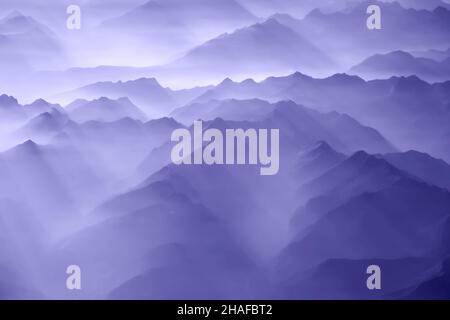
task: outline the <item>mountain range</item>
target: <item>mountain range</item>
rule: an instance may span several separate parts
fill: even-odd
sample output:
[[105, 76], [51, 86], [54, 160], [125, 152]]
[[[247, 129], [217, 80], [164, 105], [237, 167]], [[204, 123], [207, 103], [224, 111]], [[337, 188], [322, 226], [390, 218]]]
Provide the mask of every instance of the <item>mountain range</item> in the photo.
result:
[[61, 102], [72, 102], [73, 100], [81, 98], [86, 99], [98, 99], [102, 97], [106, 97], [110, 99], [117, 99], [126, 97], [135, 104], [149, 117], [160, 117], [168, 114], [176, 107], [187, 103], [203, 93], [211, 87], [198, 87], [190, 89], [174, 90], [161, 86], [155, 78], [141, 78], [140, 79], [132, 80], [124, 82], [120, 81], [116, 82], [100, 82], [88, 85], [69, 92], [64, 93], [53, 97], [52, 99]]
[[[274, 15], [279, 22], [288, 26], [342, 63], [343, 65], [347, 65], [356, 59], [361, 60], [370, 55], [378, 53], [398, 50], [405, 47], [414, 50], [420, 50], [424, 47], [437, 48], [448, 42], [448, 29], [450, 11], [444, 7], [436, 7], [432, 11], [412, 9], [406, 10], [396, 2], [388, 3], [377, 1], [362, 1], [345, 11], [326, 13], [316, 9], [311, 12], [303, 19], [299, 20], [286, 15]], [[369, 30], [366, 25], [368, 5], [378, 4], [382, 13], [382, 28], [378, 30]], [[352, 48], [350, 53], [340, 48]]]
[[430, 58], [416, 57], [406, 52], [400, 51], [396, 51], [382, 55], [373, 55], [354, 67], [350, 69], [349, 73], [359, 75], [369, 79], [384, 78], [388, 78], [395, 75], [400, 76], [406, 76], [415, 75], [425, 80], [435, 82], [449, 80], [450, 70], [450, 57], [449, 57], [442, 61], [436, 61]]
[[64, 60], [64, 50], [57, 36], [47, 27], [29, 16], [24, 15], [18, 11], [14, 11], [0, 19], [0, 58], [2, 69], [12, 71], [17, 70], [23, 72], [42, 69], [50, 66], [54, 67], [61, 66]]
[[[246, 299], [448, 299], [450, 239], [450, 53], [450, 0], [347, 1], [327, 0], [109, 0], [59, 1], [1, 0], [0, 9], [0, 71], [0, 299]], [[214, 133], [215, 156], [219, 157], [220, 144], [228, 154], [230, 132], [244, 132], [246, 164], [175, 164], [171, 158], [176, 132], [184, 132], [198, 155], [214, 142], [197, 143], [195, 120], [201, 120], [203, 130]], [[67, 266], [76, 264], [82, 269], [82, 290], [67, 290]], [[67, 29], [67, 5], [81, 6], [81, 28]], [[381, 30], [367, 29], [368, 5], [381, 7]], [[382, 290], [367, 290], [368, 267], [380, 266]], [[260, 175], [266, 150], [277, 164], [277, 175]], [[279, 133], [278, 139], [265, 141], [265, 133]], [[257, 164], [252, 164], [250, 151], [257, 153]]]
[[[268, 20], [236, 31], [230, 34], [224, 34], [188, 52], [186, 56], [177, 61], [173, 65], [179, 68], [212, 74], [216, 73], [234, 76], [251, 73], [270, 74], [274, 72], [285, 72], [298, 69], [313, 72], [333, 67], [333, 60], [312, 43], [284, 25], [273, 19]], [[231, 67], [237, 63], [242, 66], [238, 72]]]

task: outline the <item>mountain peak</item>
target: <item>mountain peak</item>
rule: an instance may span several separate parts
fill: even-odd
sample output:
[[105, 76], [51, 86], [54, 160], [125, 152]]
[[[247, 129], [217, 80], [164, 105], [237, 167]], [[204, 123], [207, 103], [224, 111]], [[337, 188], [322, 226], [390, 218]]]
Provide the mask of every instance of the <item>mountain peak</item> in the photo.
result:
[[122, 104], [124, 103], [127, 104], [132, 104], [132, 101], [127, 97], [121, 97], [116, 100], [116, 101]]
[[217, 117], [212, 120], [207, 122], [207, 128], [213, 128], [221, 130], [225, 130], [228, 126], [228, 122], [224, 120], [224, 119], [220, 117]]
[[425, 90], [430, 89], [430, 84], [422, 79], [415, 75], [409, 75], [411, 76], [403, 77], [395, 77], [393, 78], [397, 80], [396, 87], [397, 90], [402, 91], [408, 92], [410, 90], [419, 90], [415, 92], [420, 92], [420, 90]]
[[314, 9], [308, 13], [305, 17], [305, 19], [310, 18], [320, 17], [324, 15], [324, 13], [318, 8], [316, 8]]
[[28, 105], [29, 107], [44, 106], [50, 106], [50, 103], [45, 100], [41, 98], [40, 98], [36, 100], [29, 105]]
[[235, 84], [235, 82], [229, 78], [228, 77], [222, 81], [218, 86], [219, 87], [223, 87]]
[[255, 79], [250, 78], [248, 78], [241, 82], [241, 84], [251, 84], [253, 85], [258, 83], [254, 80]]
[[17, 99], [12, 96], [9, 96], [5, 94], [1, 94], [3, 95], [0, 95], [0, 107], [7, 106], [5, 107], [13, 106], [17, 106], [18, 104], [18, 103]]
[[364, 177], [371, 177], [376, 180], [380, 179], [391, 182], [403, 177], [411, 178], [411, 175], [399, 169], [380, 156], [372, 155], [364, 151], [359, 151], [347, 158], [343, 155], [340, 155], [341, 162], [317, 181], [315, 182], [321, 181], [322, 186], [326, 180], [326, 184], [343, 183], [348, 183], [350, 178], [353, 179], [357, 177], [364, 180]]
[[280, 23], [277, 19], [273, 18], [270, 18], [262, 22], [258, 23], [257, 23], [250, 27], [250, 29], [256, 32], [261, 32], [265, 33], [270, 32], [284, 32], [287, 30], [293, 31], [284, 25]]
[[328, 152], [333, 151], [334, 153], [334, 149], [325, 141], [319, 141], [314, 144], [310, 153], [323, 152]]
[[442, 6], [439, 6], [433, 10], [433, 13], [437, 15], [444, 16], [445, 16], [449, 15], [450, 11], [446, 8]]
[[397, 50], [393, 51], [385, 55], [396, 55], [404, 57], [404, 56], [408, 56], [412, 57], [413, 56], [409, 53], [405, 51], [401, 50]]
[[26, 155], [39, 153], [39, 145], [34, 142], [34, 141], [29, 139], [22, 143], [5, 152], [8, 154], [18, 154], [16, 153], [23, 154], [23, 153]]
[[288, 77], [295, 79], [312, 79], [311, 77], [298, 71], [297, 71], [289, 76]]
[[109, 103], [108, 102], [114, 101], [109, 98], [104, 96], [101, 97], [97, 99], [95, 99], [91, 102]]
[[141, 85], [150, 86], [161, 86], [159, 82], [158, 82], [156, 78], [150, 77], [152, 78], [150, 78], [143, 77], [138, 79], [129, 81], [126, 83], [136, 83]]
[[366, 59], [363, 63], [366, 62], [376, 62], [384, 60], [386, 60], [390, 62], [404, 63], [404, 61], [410, 61], [416, 59], [413, 55], [408, 52], [401, 50], [394, 50], [396, 51], [389, 52], [385, 54], [376, 54]]
[[327, 157], [340, 158], [343, 160], [346, 156], [338, 152], [325, 141], [321, 140], [322, 141], [318, 141], [313, 144], [304, 152], [303, 153], [302, 157], [310, 159], [316, 159], [320, 157]]
[[276, 13], [268, 17], [268, 19], [276, 19], [274, 20], [283, 19], [296, 19], [294, 18], [290, 15], [286, 13]]
[[349, 161], [361, 162], [365, 161], [371, 157], [373, 157], [366, 152], [362, 150], [355, 152], [349, 159]]
[[162, 118], [150, 120], [144, 124], [149, 125], [156, 125], [172, 127], [181, 127], [182, 125], [177, 122], [174, 118], [170, 117], [164, 117]]
[[43, 30], [48, 31], [46, 28], [30, 16], [26, 16], [19, 11], [15, 10], [8, 15], [2, 19], [0, 19], [0, 29], [2, 33], [21, 33], [29, 31], [36, 28], [42, 31]]
[[26, 18], [26, 16], [20, 12], [21, 11], [15, 9], [15, 10], [12, 11], [6, 16], [2, 19], [0, 21], [6, 21], [18, 18]]
[[361, 150], [356, 152], [345, 161], [346, 165], [355, 166], [358, 168], [366, 168], [369, 170], [376, 170], [381, 169], [386, 170], [394, 174], [399, 175], [404, 175], [404, 173], [401, 173], [399, 169], [398, 169], [392, 165], [387, 161], [381, 157], [374, 155], [369, 154], [366, 152]]
[[339, 84], [364, 84], [365, 82], [363, 79], [358, 76], [354, 75], [349, 75], [345, 73], [338, 73], [324, 79], [325, 80], [327, 80], [331, 82], [339, 82]]
[[276, 103], [275, 106], [276, 110], [284, 109], [289, 110], [293, 109], [296, 110], [300, 109], [301, 106], [295, 103], [294, 101], [290, 100], [284, 100]]
[[284, 27], [278, 20], [273, 17], [268, 18], [265, 22], [259, 23], [260, 25], [273, 26], [282, 26]]

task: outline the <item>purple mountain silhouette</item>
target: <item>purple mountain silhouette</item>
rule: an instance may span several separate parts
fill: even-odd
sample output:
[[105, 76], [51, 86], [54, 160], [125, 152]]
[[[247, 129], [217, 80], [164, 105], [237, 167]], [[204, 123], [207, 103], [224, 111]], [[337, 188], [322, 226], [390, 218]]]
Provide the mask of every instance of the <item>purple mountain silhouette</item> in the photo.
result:
[[[404, 176], [399, 176], [398, 171], [393, 177], [392, 183], [375, 191], [359, 194], [333, 209], [332, 208], [320, 217], [318, 221], [300, 235], [286, 249], [280, 258], [280, 269], [284, 274], [295, 273], [307, 269], [332, 257], [336, 258], [357, 259], [384, 258], [395, 259], [405, 257], [422, 256], [436, 251], [441, 245], [440, 231], [443, 226], [443, 220], [448, 214], [447, 208], [450, 201], [450, 192]], [[378, 233], [383, 229], [383, 237]], [[355, 182], [362, 180], [358, 178]]]
[[[448, 298], [450, 238], [450, 53], [450, 0], [347, 1], [329, 0], [88, 0], [81, 2], [82, 22], [80, 31], [66, 28], [68, 1], [0, 0], [0, 38], [0, 288], [0, 299], [281, 299], [381, 299]], [[202, 119], [204, 129], [217, 129], [225, 136], [227, 129], [279, 129], [279, 170], [272, 176], [260, 175], [263, 164], [235, 165], [175, 165], [171, 159], [173, 131], [182, 127], [193, 134], [195, 120]], [[374, 264], [382, 267], [382, 290], [367, 290], [367, 266]], [[66, 290], [68, 264], [82, 267], [82, 290]], [[368, 5], [381, 6], [382, 30], [367, 29]], [[256, 148], [260, 161], [264, 147]], [[352, 68], [353, 75], [342, 73]]]
[[306, 1], [285, 0], [239, 0], [240, 3], [258, 16], [267, 17], [273, 14], [278, 13], [289, 13], [294, 15], [300, 17], [306, 14], [313, 9], [319, 6], [326, 6], [334, 1], [322, 1], [318, 4], [317, 1], [305, 0]]
[[297, 176], [301, 181], [310, 180], [318, 177], [327, 171], [341, 163], [346, 157], [345, 155], [335, 150], [325, 141], [319, 141], [299, 154], [298, 161], [294, 169]]
[[[380, 259], [376, 258], [364, 259], [350, 259], [332, 258], [304, 272], [299, 272], [294, 276], [282, 284], [284, 297], [288, 299], [310, 299], [314, 297], [321, 299], [359, 299], [372, 300], [402, 298], [404, 295], [405, 288], [417, 286], [420, 277], [434, 268], [436, 264], [433, 259], [410, 257], [412, 258], [392, 259]], [[386, 280], [386, 284], [382, 290], [367, 290], [366, 282], [367, 278], [367, 267], [371, 265], [378, 265], [383, 271], [383, 276]]]
[[[376, 53], [397, 50], [401, 48], [407, 48], [421, 50], [425, 45], [429, 48], [436, 47], [448, 46], [450, 11], [442, 7], [436, 8], [432, 11], [409, 9], [402, 8], [396, 1], [391, 3], [363, 1], [349, 10], [342, 12], [324, 13], [316, 9], [306, 16], [303, 20], [295, 22], [291, 19], [284, 19], [289, 22], [288, 25], [305, 38], [311, 40], [320, 48], [345, 64], [353, 63], [355, 58], [359, 60]], [[374, 32], [366, 27], [367, 15], [366, 11], [369, 5], [379, 5], [383, 14], [382, 29]], [[353, 47], [351, 55], [339, 49], [345, 46]], [[283, 22], [283, 18], [278, 21]], [[405, 34], [410, 35], [405, 38]]]
[[440, 159], [435, 159], [427, 154], [412, 150], [404, 153], [385, 154], [382, 157], [395, 166], [406, 172], [407, 172], [429, 183], [450, 190], [450, 165]]
[[[49, 218], [56, 218], [60, 219], [74, 214], [76, 205], [73, 196], [65, 183], [60, 174], [64, 174], [64, 168], [73, 162], [66, 163], [62, 162], [55, 166], [63, 154], [59, 155], [59, 159], [51, 156], [55, 151], [51, 148], [44, 148], [29, 140], [24, 143], [10, 150], [1, 153], [0, 157], [3, 164], [2, 169], [2, 176], [1, 191], [2, 197], [9, 198], [18, 201], [25, 201], [35, 213], [39, 215], [42, 222], [50, 223]], [[81, 162], [78, 169], [82, 169]], [[50, 158], [55, 162], [49, 162]]]
[[40, 114], [47, 112], [51, 112], [54, 110], [62, 114], [65, 114], [65, 110], [59, 105], [50, 103], [43, 99], [39, 99], [37, 100], [36, 100], [30, 104], [26, 105], [23, 106], [23, 110], [27, 113], [28, 117], [34, 117]]
[[[179, 56], [182, 52], [189, 49], [193, 45], [197, 45], [224, 32], [232, 31], [237, 28], [257, 22], [256, 17], [234, 0], [218, 0], [214, 1], [206, 0], [151, 0], [118, 17], [110, 19], [102, 23], [100, 31], [126, 35], [128, 39], [137, 39], [139, 51], [153, 50], [171, 56], [175, 55]], [[147, 43], [149, 38], [153, 39], [152, 43]], [[206, 23], [209, 28], [204, 28]]]
[[394, 183], [406, 175], [401, 171], [384, 160], [361, 151], [356, 153], [338, 165], [314, 180], [301, 187], [299, 191], [299, 195], [306, 199], [328, 194], [338, 199], [343, 200], [348, 199], [358, 194], [377, 191]]
[[255, 17], [234, 0], [221, 0], [212, 2], [207, 0], [190, 0], [186, 1], [174, 0], [168, 0], [164, 1], [158, 0], [151, 0], [140, 6], [117, 18], [105, 22], [104, 25], [109, 26], [130, 28], [138, 32], [138, 28], [147, 29], [140, 32], [163, 31], [162, 28], [172, 29], [185, 28], [189, 29], [199, 27], [199, 23], [206, 23], [210, 22], [216, 25], [216, 27], [223, 26], [234, 27], [255, 21]]
[[450, 293], [449, 278], [450, 274], [449, 267], [449, 263], [448, 259], [443, 262], [440, 270], [438, 274], [424, 281], [418, 285], [414, 286], [412, 291], [407, 295], [403, 297], [404, 299], [421, 300], [446, 300], [450, 299], [449, 291]]
[[5, 122], [5, 124], [8, 122], [13, 122], [25, 119], [27, 116], [25, 112], [18, 102], [14, 97], [2, 94], [4, 95], [0, 95], [0, 122]]
[[48, 143], [56, 135], [67, 126], [70, 120], [65, 112], [61, 113], [58, 109], [52, 109], [47, 112], [40, 113], [40, 114], [32, 118], [23, 126], [15, 132], [15, 136], [19, 139], [25, 139], [32, 138], [36, 141], [40, 143]]
[[174, 110], [171, 115], [176, 119], [187, 125], [191, 125], [196, 119], [208, 120], [212, 120], [216, 118], [222, 118], [225, 120], [246, 120], [253, 121], [260, 120], [265, 117], [274, 110], [274, 105], [262, 100], [257, 99], [249, 100], [238, 100], [233, 99], [229, 100], [213, 100], [203, 103], [194, 103], [184, 107]]
[[60, 66], [64, 59], [62, 47], [57, 37], [49, 28], [30, 17], [24, 15], [18, 11], [14, 11], [0, 20], [0, 60], [4, 62], [6, 58], [12, 58], [7, 65], [3, 63], [0, 65], [7, 70], [15, 70], [13, 69], [23, 70], [23, 66], [17, 63], [25, 62], [25, 66], [36, 69], [48, 68], [54, 66]]
[[[308, 107], [322, 111], [336, 111], [347, 114], [360, 122], [377, 130], [396, 146], [406, 150], [413, 149], [418, 149], [426, 152], [433, 156], [445, 159], [450, 159], [443, 137], [449, 134], [448, 129], [449, 114], [448, 101], [448, 83], [429, 84], [416, 76], [404, 77], [394, 77], [382, 80], [366, 81], [356, 76], [351, 76], [344, 74], [339, 74], [323, 79], [316, 79], [299, 73], [295, 73], [285, 77], [270, 77], [261, 82], [247, 81], [239, 82], [225, 81], [193, 101], [204, 102], [214, 99], [218, 100], [231, 99], [252, 99], [257, 98], [271, 102], [283, 100], [291, 100]], [[430, 140], [436, 142], [430, 144]]]
[[450, 48], [446, 49], [448, 50], [437, 50], [433, 49], [424, 51], [415, 51], [411, 52], [412, 55], [416, 57], [425, 58], [436, 60], [436, 61], [441, 62], [445, 60], [450, 57]]
[[340, 149], [352, 152], [364, 147], [371, 152], [384, 152], [381, 150], [394, 150], [395, 148], [383, 137], [376, 130], [362, 125], [348, 115], [336, 113], [321, 113], [294, 103], [290, 101], [284, 101], [272, 104], [262, 100], [256, 99], [252, 100], [229, 100], [221, 101], [213, 100], [207, 103], [195, 104], [175, 111], [174, 117], [189, 125], [196, 119], [211, 120], [218, 118], [240, 121], [249, 120], [259, 123], [257, 127], [267, 124], [273, 128], [278, 128], [284, 132], [286, 139], [290, 140], [293, 145], [306, 146], [318, 140], [326, 140], [333, 144]]
[[[224, 34], [192, 50], [184, 57], [172, 64], [182, 68], [194, 69], [198, 72], [211, 74], [218, 73], [230, 76], [249, 73], [257, 73], [284, 72], [295, 69], [300, 69], [312, 72], [329, 68], [334, 66], [332, 60], [309, 41], [304, 39], [297, 33], [273, 19], [270, 19], [264, 22], [240, 29], [230, 34]], [[243, 67], [233, 73], [233, 67], [237, 63]]]
[[421, 0], [384, 0], [382, 1], [389, 2], [397, 2], [402, 6], [406, 8], [411, 8], [419, 10], [424, 9], [429, 10], [433, 10], [439, 7], [443, 7], [449, 9], [450, 9], [450, 4], [441, 0], [419, 1]]
[[120, 98], [116, 100], [113, 100], [103, 97], [94, 101], [77, 100], [67, 106], [66, 108], [71, 118], [75, 121], [80, 122], [95, 121], [112, 122], [128, 117], [137, 120], [145, 121], [146, 117], [144, 113], [138, 108], [127, 98]]
[[350, 69], [349, 73], [353, 74], [357, 74], [366, 78], [388, 78], [394, 75], [402, 76], [416, 75], [423, 79], [430, 81], [435, 81], [446, 80], [450, 78], [450, 57], [440, 62], [426, 58], [417, 58], [406, 52], [400, 51], [396, 51], [383, 55], [375, 55], [368, 58], [359, 64]]
[[159, 117], [167, 114], [176, 107], [187, 103], [206, 91], [210, 87], [199, 87], [190, 89], [178, 90], [173, 90], [169, 88], [165, 88], [160, 85], [156, 79], [152, 78], [140, 78], [140, 79], [123, 82], [122, 81], [114, 82], [102, 82], [96, 83], [56, 96], [55, 99], [59, 101], [64, 101], [78, 99], [85, 99], [90, 100], [102, 97], [107, 97], [111, 99], [118, 99], [122, 97], [127, 97], [150, 117]]

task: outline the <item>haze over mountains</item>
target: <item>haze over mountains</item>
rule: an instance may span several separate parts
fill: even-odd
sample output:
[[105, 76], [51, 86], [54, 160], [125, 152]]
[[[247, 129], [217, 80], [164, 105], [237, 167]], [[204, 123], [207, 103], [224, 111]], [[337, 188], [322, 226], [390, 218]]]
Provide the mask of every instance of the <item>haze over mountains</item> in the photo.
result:
[[396, 75], [404, 75], [402, 76], [416, 75], [423, 79], [430, 81], [444, 81], [449, 78], [450, 70], [450, 57], [446, 58], [441, 61], [437, 61], [433, 59], [421, 57], [416, 57], [406, 52], [398, 51], [397, 51], [383, 55], [375, 55], [370, 57], [348, 71], [354, 74], [362, 75], [366, 78], [376, 79], [374, 78], [387, 78]]
[[[216, 72], [223, 75], [232, 76], [260, 73], [265, 74], [271, 74], [275, 72], [286, 72], [290, 70], [304, 69], [309, 71], [325, 69], [333, 67], [333, 60], [307, 40], [303, 39], [300, 35], [273, 19], [270, 19], [264, 22], [241, 29], [229, 34], [222, 35], [188, 52], [186, 56], [175, 62], [174, 66], [179, 68], [212, 74]], [[229, 73], [236, 63], [243, 67]]]
[[[16, 10], [5, 16], [0, 19], [0, 52], [1, 67], [6, 72], [12, 72], [16, 67], [23, 72], [31, 71], [44, 68], [62, 66], [64, 59], [64, 55], [63, 48], [55, 34], [44, 25], [38, 22], [29, 16], [26, 16]], [[2, 79], [6, 79], [6, 75], [2, 74]]]
[[[0, 219], [0, 298], [5, 299], [304, 299], [360, 299], [449, 298], [448, 278], [450, 191], [450, 4], [441, 0], [356, 1], [230, 0], [88, 0], [81, 2], [82, 22], [81, 30], [66, 29], [66, 1], [47, 1], [38, 6], [30, 0], [0, 1]], [[279, 172], [274, 176], [260, 176], [260, 165], [175, 165], [171, 159], [173, 131], [184, 128], [194, 137], [193, 122], [202, 119], [204, 128], [223, 135], [232, 130], [279, 130]], [[66, 290], [66, 267], [75, 263], [82, 268], [83, 290]], [[382, 269], [382, 290], [367, 290], [367, 266], [376, 264]], [[381, 6], [382, 30], [369, 30], [366, 25], [368, 4]]]
[[[163, 6], [153, 0], [128, 10], [124, 4], [123, 13], [102, 23], [100, 14], [97, 25], [86, 23], [79, 31], [67, 30], [62, 23], [51, 29], [57, 34], [67, 57], [66, 62], [47, 68], [60, 71], [28, 74], [18, 73], [14, 78], [2, 83], [9, 93], [28, 100], [58, 94], [99, 81], [123, 81], [156, 77], [165, 87], [182, 88], [208, 85], [220, 82], [224, 77], [261, 79], [273, 75], [279, 75], [301, 71], [313, 76], [328, 76], [338, 72], [345, 72], [371, 55], [403, 50], [411, 53], [432, 50], [447, 50], [449, 5], [434, 6], [426, 10], [409, 0], [409, 5], [414, 9], [406, 9], [397, 3], [376, 2], [383, 10], [382, 30], [368, 30], [366, 26], [368, 1], [359, 1], [347, 7], [334, 1], [307, 3], [300, 5], [311, 6], [312, 11], [303, 17], [276, 10], [270, 16], [254, 13], [242, 3], [226, 1], [213, 5], [211, 0], [191, 0], [187, 1], [165, 1]], [[200, 28], [201, 24], [213, 20], [215, 28]], [[233, 61], [239, 61], [241, 68], [232, 68]], [[290, 7], [291, 3], [287, 0], [281, 6]], [[152, 15], [167, 18], [147, 19]], [[26, 61], [20, 61], [19, 67], [26, 66]], [[352, 47], [351, 52], [341, 49], [345, 47]], [[120, 46], [121, 37], [125, 44]], [[86, 11], [92, 7], [86, 4]], [[198, 35], [194, 29], [200, 33], [209, 35]], [[156, 31], [156, 36], [148, 34]], [[267, 0], [269, 4], [276, 0]], [[216, 20], [218, 12], [221, 18]], [[150, 36], [154, 41], [147, 41]], [[314, 10], [315, 6], [322, 8]]]
[[[403, 48], [439, 48], [448, 41], [449, 9], [442, 7], [435, 8], [431, 11], [411, 9], [406, 10], [397, 3], [369, 2], [365, 1], [343, 12], [324, 13], [319, 10], [312, 11], [304, 19], [299, 20], [286, 15], [276, 15], [275, 18], [287, 25], [304, 37], [313, 41], [320, 48], [346, 64], [350, 63], [355, 60], [360, 60], [371, 54], [397, 50]], [[366, 27], [367, 7], [371, 4], [377, 4], [381, 9], [383, 14], [382, 27], [378, 32], [372, 32]], [[341, 50], [352, 47], [351, 51]]]

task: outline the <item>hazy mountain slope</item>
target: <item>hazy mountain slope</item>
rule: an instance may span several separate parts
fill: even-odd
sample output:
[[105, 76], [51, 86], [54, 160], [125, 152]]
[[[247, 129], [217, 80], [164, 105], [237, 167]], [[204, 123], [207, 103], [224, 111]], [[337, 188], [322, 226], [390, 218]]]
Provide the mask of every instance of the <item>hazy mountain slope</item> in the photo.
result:
[[[340, 12], [324, 13], [317, 9], [308, 14], [304, 19], [297, 21], [290, 19], [285, 19], [290, 27], [307, 39], [314, 40], [316, 45], [323, 50], [331, 54], [344, 65], [353, 64], [355, 60], [361, 60], [373, 54], [407, 48], [411, 50], [421, 50], [425, 47], [431, 48], [436, 47], [449, 46], [449, 23], [450, 11], [442, 7], [434, 8], [433, 11], [410, 9], [405, 9], [396, 2], [389, 3], [373, 1], [362, 1], [347, 10]], [[368, 30], [366, 23], [368, 16], [366, 12], [368, 7], [374, 4], [380, 6], [382, 14], [382, 30]], [[353, 47], [351, 53], [340, 48]], [[278, 21], [283, 23], [282, 19]]]
[[[193, 70], [197, 73], [207, 73], [211, 76], [215, 74], [230, 76], [235, 76], [256, 73], [260, 74], [278, 72], [285, 72], [295, 69], [299, 69], [314, 73], [320, 70], [328, 69], [333, 67], [332, 59], [310, 42], [289, 28], [282, 25], [272, 18], [264, 22], [247, 27], [228, 34], [224, 34], [201, 45], [188, 52], [186, 56], [176, 61], [170, 65], [189, 70]], [[233, 68], [237, 63], [241, 66], [238, 71]]]
[[382, 157], [392, 164], [400, 169], [420, 178], [429, 183], [443, 188], [450, 189], [450, 165], [440, 159], [435, 159], [427, 154], [412, 150], [404, 153], [385, 154]]
[[186, 104], [209, 89], [211, 87], [198, 87], [190, 89], [174, 90], [167, 88], [161, 86], [155, 78], [141, 78], [136, 80], [112, 82], [100, 82], [92, 84], [76, 89], [72, 91], [60, 94], [53, 97], [54, 101], [64, 101], [71, 102], [77, 99], [84, 99], [89, 100], [98, 99], [102, 97], [106, 97], [110, 99], [118, 99], [122, 97], [127, 97], [150, 117], [158, 117], [165, 116], [176, 107]]
[[351, 68], [349, 73], [359, 75], [369, 79], [378, 78], [388, 78], [395, 75], [398, 76], [404, 76], [415, 75], [425, 80], [432, 81], [441, 81], [450, 79], [450, 57], [440, 62], [426, 58], [414, 58], [411, 54], [401, 51], [396, 51], [383, 55], [375, 55], [368, 58], [359, 64]]
[[132, 118], [130, 119], [145, 121], [147, 116], [127, 98], [120, 98], [116, 100], [113, 100], [103, 97], [94, 101], [77, 100], [67, 106], [66, 108], [71, 118], [75, 121], [79, 122], [96, 121], [111, 122], [120, 120], [124, 118]]

